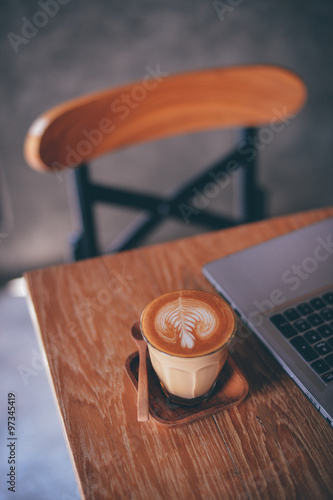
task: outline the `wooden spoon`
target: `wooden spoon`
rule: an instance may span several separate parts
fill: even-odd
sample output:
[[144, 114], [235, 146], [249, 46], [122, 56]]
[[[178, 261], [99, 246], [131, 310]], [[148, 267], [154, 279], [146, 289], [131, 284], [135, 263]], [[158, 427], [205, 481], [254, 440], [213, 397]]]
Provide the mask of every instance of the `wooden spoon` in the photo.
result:
[[149, 419], [149, 410], [148, 387], [147, 369], [146, 360], [147, 344], [143, 338], [141, 333], [140, 326], [137, 321], [132, 327], [132, 336], [137, 345], [139, 349], [139, 361], [138, 384], [138, 391], [137, 414], [137, 418], [140, 423]]

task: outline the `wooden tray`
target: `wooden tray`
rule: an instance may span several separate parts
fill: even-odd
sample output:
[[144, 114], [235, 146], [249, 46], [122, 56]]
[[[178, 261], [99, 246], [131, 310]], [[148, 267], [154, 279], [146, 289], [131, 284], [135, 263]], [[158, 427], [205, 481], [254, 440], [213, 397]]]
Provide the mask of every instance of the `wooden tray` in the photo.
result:
[[[172, 427], [184, 425], [217, 413], [237, 405], [246, 397], [249, 387], [247, 381], [229, 353], [227, 360], [218, 378], [216, 386], [213, 393], [208, 400], [196, 405], [188, 407], [173, 403], [169, 399], [162, 390], [157, 376], [150, 362], [149, 355], [147, 358], [148, 382], [149, 390], [149, 412], [151, 417], [159, 424], [168, 427]], [[138, 385], [138, 375], [139, 357], [138, 352], [133, 352], [127, 359], [125, 364], [127, 373], [136, 390]]]

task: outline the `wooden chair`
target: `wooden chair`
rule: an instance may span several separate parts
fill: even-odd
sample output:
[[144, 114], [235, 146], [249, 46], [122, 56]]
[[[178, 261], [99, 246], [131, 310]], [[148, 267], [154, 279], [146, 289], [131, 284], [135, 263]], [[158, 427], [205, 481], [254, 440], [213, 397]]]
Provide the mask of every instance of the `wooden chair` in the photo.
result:
[[[189, 214], [195, 213], [195, 221], [213, 229], [226, 227], [245, 222], [257, 220], [264, 217], [264, 195], [256, 181], [256, 169], [257, 145], [269, 141], [304, 104], [306, 96], [306, 88], [301, 79], [288, 70], [273, 66], [256, 65], [205, 70], [163, 77], [156, 71], [141, 81], [95, 93], [66, 102], [47, 111], [34, 121], [27, 134], [24, 149], [26, 160], [30, 166], [39, 171], [49, 171], [60, 175], [66, 169], [72, 169], [75, 177], [78, 203], [82, 226], [81, 231], [74, 243], [73, 251], [75, 259], [91, 257], [99, 254], [93, 209], [94, 203], [110, 203], [146, 211], [134, 229], [112, 250], [117, 251], [137, 246], [145, 235], [168, 216], [183, 220]], [[182, 186], [170, 197], [157, 196], [99, 184], [91, 182], [87, 162], [104, 154], [140, 143], [183, 134], [224, 128], [238, 128], [241, 132], [239, 141], [235, 149], [222, 160], [211, 166]], [[236, 169], [241, 193], [240, 217], [233, 219], [220, 216], [206, 210], [200, 210], [192, 204], [194, 188], [199, 190], [212, 188], [224, 175], [231, 175]], [[257, 129], [265, 124], [265, 129]]]

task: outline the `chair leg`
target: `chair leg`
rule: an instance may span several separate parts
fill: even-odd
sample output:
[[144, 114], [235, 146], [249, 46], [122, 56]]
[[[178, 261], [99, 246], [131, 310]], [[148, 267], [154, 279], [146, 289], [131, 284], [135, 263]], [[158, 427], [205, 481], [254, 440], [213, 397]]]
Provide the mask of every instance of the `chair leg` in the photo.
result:
[[80, 260], [86, 258], [94, 257], [98, 255], [98, 250], [95, 225], [92, 202], [90, 192], [89, 170], [88, 165], [83, 164], [71, 172], [73, 177], [74, 205], [79, 223], [79, 232], [71, 239], [72, 255], [75, 260]]
[[258, 184], [256, 172], [257, 168], [257, 159], [258, 151], [256, 147], [256, 128], [248, 128], [242, 131], [243, 138], [242, 144], [247, 147], [242, 150], [247, 152], [247, 157], [244, 157], [242, 164], [238, 170], [235, 180], [237, 184], [234, 191], [235, 199], [234, 209], [237, 218], [245, 222], [249, 222], [259, 220], [265, 218], [265, 194], [262, 188]]

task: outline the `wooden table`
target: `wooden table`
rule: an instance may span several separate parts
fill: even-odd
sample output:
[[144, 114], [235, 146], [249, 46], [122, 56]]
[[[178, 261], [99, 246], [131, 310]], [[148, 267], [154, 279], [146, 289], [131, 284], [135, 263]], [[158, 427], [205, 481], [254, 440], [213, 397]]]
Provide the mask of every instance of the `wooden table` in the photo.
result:
[[37, 328], [48, 359], [50, 373], [70, 454], [82, 496], [86, 499], [157, 499], [161, 498], [208, 499], [333, 499], [333, 431], [253, 334], [235, 346], [234, 358], [247, 378], [250, 389], [247, 398], [238, 406], [183, 427], [163, 428], [152, 419], [144, 423], [138, 423], [136, 417], [136, 401], [124, 368], [126, 357], [136, 349], [130, 333], [132, 323], [137, 320], [146, 304], [156, 296], [175, 289], [186, 288], [214, 291], [200, 271], [204, 263], [319, 220], [333, 214], [332, 208], [288, 216], [114, 255], [30, 272], [26, 276]]

